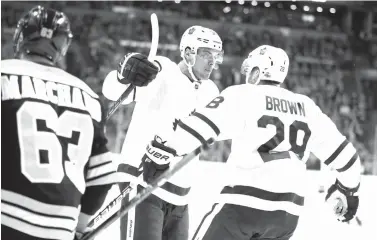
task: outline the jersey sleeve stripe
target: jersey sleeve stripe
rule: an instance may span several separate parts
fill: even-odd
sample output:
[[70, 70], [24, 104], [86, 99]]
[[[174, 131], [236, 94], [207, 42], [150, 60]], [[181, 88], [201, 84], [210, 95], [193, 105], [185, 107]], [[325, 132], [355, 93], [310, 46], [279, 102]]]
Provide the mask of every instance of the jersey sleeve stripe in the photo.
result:
[[344, 172], [348, 170], [356, 161], [358, 157], [358, 155], [356, 152], [352, 157], [347, 163], [344, 167], [337, 169], [338, 172]]
[[328, 159], [323, 162], [327, 165], [328, 165], [332, 163], [338, 156], [346, 146], [349, 143], [348, 140], [344, 140], [342, 143], [335, 151]]
[[77, 221], [71, 219], [63, 218], [48, 216], [43, 216], [39, 214], [34, 213], [23, 208], [19, 208], [18, 206], [9, 204], [2, 201], [1, 206], [2, 215], [3, 213], [9, 216], [17, 219], [21, 219], [30, 224], [42, 227], [54, 229], [58, 229], [70, 232], [74, 230], [77, 224]]
[[98, 176], [92, 179], [87, 179], [86, 186], [87, 187], [104, 185], [113, 184], [117, 184], [121, 182], [130, 182], [130, 180], [128, 176], [125, 176], [126, 174], [119, 172], [114, 171], [100, 176]]
[[[110, 172], [109, 172], [99, 175], [96, 176], [91, 178], [87, 178], [87, 182], [89, 182], [103, 178], [104, 178], [114, 173], [116, 173], [116, 171], [112, 171]], [[98, 185], [102, 185], [104, 184], [100, 184]], [[106, 184], [108, 184], [107, 182]]]
[[216, 124], [215, 125], [212, 121], [202, 114], [194, 111], [191, 115], [197, 117], [203, 121], [211, 127], [214, 132], [215, 132], [217, 136], [218, 135], [220, 134], [220, 131]]
[[89, 168], [92, 167], [99, 165], [103, 163], [105, 163], [112, 160], [115, 160], [113, 156], [114, 154], [110, 152], [105, 152], [105, 153], [90, 157], [89, 160], [89, 165], [88, 163]]
[[23, 195], [3, 189], [1, 191], [1, 197], [2, 201], [4, 201], [18, 205], [31, 210], [35, 212], [43, 213], [49, 215], [77, 219], [79, 212], [78, 208], [69, 206], [65, 206], [49, 204], [38, 201]]
[[205, 145], [206, 143], [206, 141], [200, 134], [190, 127], [182, 122], [183, 121], [179, 120], [177, 125], [184, 130], [189, 133], [199, 141], [200, 141], [202, 145]]
[[21, 218], [14, 217], [2, 212], [1, 215], [1, 224], [8, 227], [16, 230], [23, 233], [39, 238], [51, 239], [68, 240], [72, 240], [74, 236], [74, 231], [69, 231], [58, 229], [53, 228], [49, 228], [35, 224], [29, 223]]
[[116, 170], [117, 166], [112, 162], [102, 165], [101, 164], [96, 166], [96, 167], [89, 168], [87, 172], [86, 179], [89, 181], [100, 177], [106, 174], [110, 174], [117, 171]]
[[111, 161], [111, 159], [110, 161], [104, 162], [96, 165], [90, 166], [89, 166], [88, 170], [92, 170], [99, 167], [103, 167], [103, 166], [108, 164], [113, 162]]

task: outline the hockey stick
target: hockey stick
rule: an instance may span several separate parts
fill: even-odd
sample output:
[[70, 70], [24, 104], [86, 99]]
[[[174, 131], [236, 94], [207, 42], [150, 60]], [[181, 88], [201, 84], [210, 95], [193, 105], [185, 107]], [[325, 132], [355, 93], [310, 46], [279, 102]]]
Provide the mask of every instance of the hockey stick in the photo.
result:
[[[149, 53], [148, 58], [149, 61], [153, 61], [154, 57], [156, 56], [159, 38], [159, 28], [157, 15], [154, 12], [151, 16], [152, 36], [151, 48]], [[89, 222], [88, 227], [92, 227], [107, 214], [110, 210], [112, 208], [128, 194], [132, 189], [132, 188], [133, 187], [129, 186], [124, 189], [123, 190], [119, 196], [118, 196], [113, 200], [94, 218]], [[121, 103], [125, 100], [135, 87], [135, 86], [131, 84], [115, 103], [112, 105], [107, 114], [106, 120], [108, 120], [112, 115], [118, 108]]]
[[113, 222], [127, 214], [131, 209], [135, 207], [152, 194], [153, 191], [160, 187], [170, 178], [177, 172], [186, 165], [198, 155], [199, 155], [202, 149], [208, 149], [208, 145], [210, 145], [215, 141], [211, 137], [206, 144], [197, 148], [193, 151], [187, 155], [181, 160], [164, 172], [157, 178], [153, 182], [149, 184], [139, 193], [127, 203], [122, 206], [119, 211], [115, 213], [98, 227], [92, 231], [86, 234], [81, 240], [92, 240], [96, 236], [102, 231], [112, 224]]
[[[159, 39], [159, 28], [157, 15], [153, 12], [151, 15], [152, 36], [151, 46], [148, 58], [149, 61], [153, 61], [156, 55]], [[107, 114], [106, 119], [107, 121], [119, 107], [120, 105], [129, 95], [135, 88], [134, 84], [130, 84], [126, 90], [121, 95], [118, 99], [110, 108]]]

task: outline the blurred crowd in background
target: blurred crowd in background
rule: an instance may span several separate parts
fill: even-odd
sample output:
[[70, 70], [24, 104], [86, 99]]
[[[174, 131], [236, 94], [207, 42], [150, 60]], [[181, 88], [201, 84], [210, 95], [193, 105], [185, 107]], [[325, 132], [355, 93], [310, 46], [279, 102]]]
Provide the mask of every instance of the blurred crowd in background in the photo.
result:
[[[285, 49], [290, 57], [290, 70], [284, 87], [306, 95], [313, 99], [355, 146], [358, 150], [364, 166], [364, 174], [377, 174], [377, 32], [377, 15], [373, 9], [377, 3], [339, 3], [333, 6], [329, 3], [244, 1], [195, 2], [177, 1], [119, 2], [2, 2], [1, 23], [2, 59], [13, 58], [12, 37], [18, 20], [25, 11], [38, 4], [64, 11], [70, 19], [74, 36], [74, 40], [66, 57], [59, 63], [61, 67], [84, 80], [100, 95], [103, 81], [108, 72], [116, 68], [119, 61], [126, 53], [135, 51], [148, 54], [151, 38], [150, 13], [154, 12], [158, 14], [160, 25], [160, 41], [158, 54], [165, 56], [178, 63], [180, 60], [178, 46], [182, 34], [189, 26], [200, 25], [214, 29], [222, 38], [225, 55], [224, 62], [211, 76], [221, 90], [229, 86], [242, 83], [240, 68], [242, 61], [249, 52], [260, 45], [268, 44]], [[128, 128], [135, 103], [120, 108], [107, 124], [107, 135], [109, 139], [109, 149], [119, 152]], [[209, 151], [202, 154], [201, 159], [213, 161], [225, 161], [230, 151], [231, 141], [217, 142]], [[308, 166], [315, 169], [319, 167], [318, 162], [313, 155]], [[113, 104], [101, 97], [107, 107]]]

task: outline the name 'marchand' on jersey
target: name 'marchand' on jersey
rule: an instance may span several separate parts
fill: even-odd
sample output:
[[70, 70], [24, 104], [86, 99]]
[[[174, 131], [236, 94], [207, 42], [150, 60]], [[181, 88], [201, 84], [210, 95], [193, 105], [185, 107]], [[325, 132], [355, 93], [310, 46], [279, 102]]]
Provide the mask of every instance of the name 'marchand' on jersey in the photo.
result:
[[97, 121], [101, 121], [101, 109], [98, 100], [90, 96], [89, 94], [77, 87], [67, 85], [51, 81], [43, 80], [35, 77], [16, 75], [6, 74], [2, 76], [2, 100], [26, 99], [27, 98], [36, 99], [49, 102], [61, 106], [83, 110], [88, 112], [91, 116], [91, 117]]

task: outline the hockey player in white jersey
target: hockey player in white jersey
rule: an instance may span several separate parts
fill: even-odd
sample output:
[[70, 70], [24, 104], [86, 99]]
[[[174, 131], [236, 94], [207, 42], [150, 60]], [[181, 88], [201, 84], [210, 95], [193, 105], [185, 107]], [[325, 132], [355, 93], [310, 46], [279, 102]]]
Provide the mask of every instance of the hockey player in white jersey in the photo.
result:
[[[136, 102], [132, 118], [122, 149], [125, 162], [119, 170], [129, 173], [131, 183], [139, 183], [138, 189], [145, 187], [149, 180], [165, 170], [168, 166], [153, 164], [141, 161], [146, 145], [159, 129], [169, 130], [177, 127], [175, 120], [187, 115], [197, 107], [202, 106], [219, 94], [219, 90], [213, 81], [209, 79], [210, 74], [222, 61], [223, 55], [221, 39], [215, 31], [199, 26], [192, 26], [185, 31], [181, 39], [179, 48], [182, 60], [178, 65], [165, 57], [157, 56], [154, 61], [162, 70], [148, 87], [141, 89], [137, 88], [123, 104], [127, 104], [135, 100]], [[121, 220], [121, 240], [131, 239], [140, 240], [175, 239], [184, 240], [188, 238], [188, 221], [187, 196], [190, 190], [190, 179], [185, 175], [189, 171], [189, 167], [161, 187], [151, 196], [132, 211], [128, 212], [128, 217]], [[138, 52], [127, 55], [120, 64], [117, 72], [110, 72], [104, 81], [103, 92], [108, 99], [115, 101], [128, 86], [127, 81], [128, 74], [138, 74], [128, 67], [128, 62], [139, 56]], [[128, 197], [132, 198], [136, 193], [131, 192]], [[144, 174], [140, 176], [142, 168]]]
[[[241, 70], [246, 76], [246, 84], [228, 87], [205, 107], [196, 110], [196, 114], [179, 120], [175, 132], [159, 132], [158, 139], [161, 145], [148, 145], [145, 157], [157, 163], [167, 164], [154, 156], [181, 156], [188, 153], [210, 138], [216, 139], [220, 133], [222, 137], [232, 139], [232, 151], [229, 157], [226, 169], [231, 176], [224, 178], [222, 183], [224, 187], [219, 197], [219, 201], [203, 219], [192, 239], [216, 240], [269, 239], [287, 240], [293, 235], [304, 204], [304, 194], [306, 186], [303, 182], [306, 169], [305, 164], [311, 152], [330, 167], [336, 169], [338, 173], [336, 181], [328, 190], [326, 198], [334, 207], [337, 217], [342, 221], [350, 221], [355, 215], [359, 204], [358, 191], [360, 184], [360, 159], [354, 147], [338, 130], [334, 124], [311, 99], [306, 96], [278, 87], [286, 78], [289, 66], [289, 58], [282, 49], [264, 45], [252, 51], [244, 62]], [[212, 220], [210, 215], [216, 215]]]
[[[57, 67], [56, 64], [67, 51], [73, 37], [68, 19], [64, 13], [38, 6], [25, 13], [18, 23], [14, 37], [15, 59], [1, 60], [1, 90], [2, 138], [1, 171], [2, 178], [1, 191], [1, 239], [35, 240], [46, 239], [70, 240], [83, 234], [90, 219], [102, 205], [111, 184], [120, 182], [117, 177], [118, 157], [107, 150], [107, 140], [104, 134], [105, 119], [98, 95], [81, 80]], [[158, 69], [151, 70], [143, 68], [144, 76], [138, 79], [136, 84], [145, 85], [155, 78]], [[153, 65], [148, 60], [134, 65], [135, 69], [142, 67], [143, 63]]]

